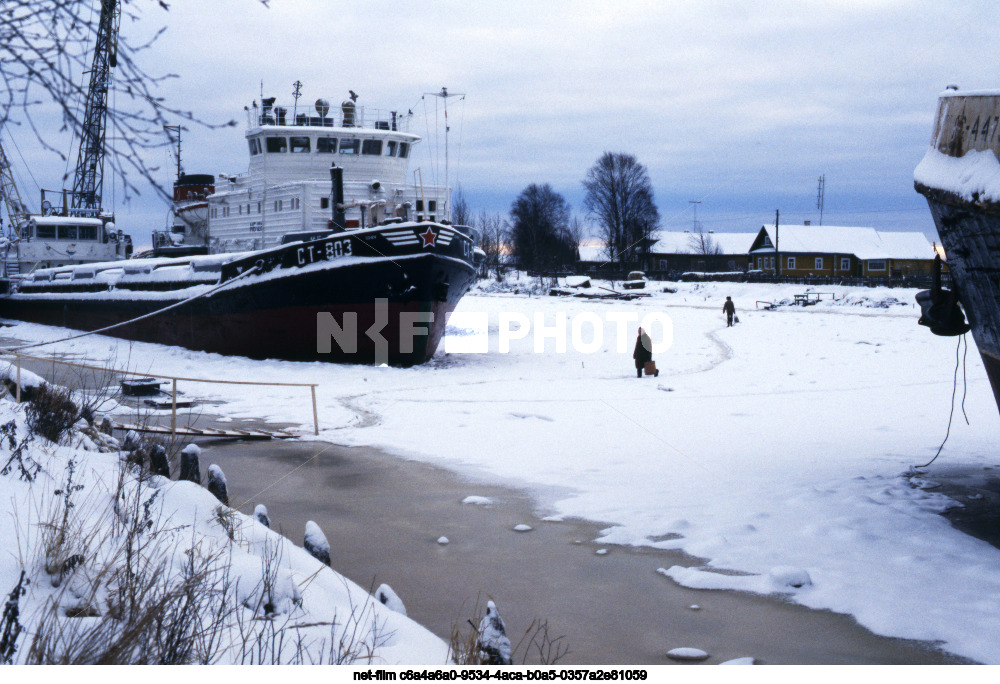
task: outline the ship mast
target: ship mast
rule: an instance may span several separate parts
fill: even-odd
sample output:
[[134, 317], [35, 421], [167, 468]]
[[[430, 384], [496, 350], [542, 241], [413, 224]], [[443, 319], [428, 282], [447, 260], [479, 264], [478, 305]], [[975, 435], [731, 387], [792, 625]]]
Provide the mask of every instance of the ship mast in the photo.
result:
[[116, 46], [121, 14], [119, 0], [101, 0], [101, 13], [96, 37], [82, 129], [78, 159], [72, 189], [72, 214], [79, 216], [96, 216], [101, 212], [105, 148], [105, 139], [108, 96], [111, 85], [111, 69], [116, 66]]
[[457, 97], [462, 98], [466, 97], [464, 93], [449, 93], [446, 87], [442, 87], [441, 91], [437, 93], [424, 93], [427, 95], [442, 98], [444, 106], [445, 134], [445, 187], [447, 191], [446, 210], [445, 215], [450, 221], [451, 215], [451, 195], [449, 183], [449, 136], [450, 128], [448, 120], [448, 99]]

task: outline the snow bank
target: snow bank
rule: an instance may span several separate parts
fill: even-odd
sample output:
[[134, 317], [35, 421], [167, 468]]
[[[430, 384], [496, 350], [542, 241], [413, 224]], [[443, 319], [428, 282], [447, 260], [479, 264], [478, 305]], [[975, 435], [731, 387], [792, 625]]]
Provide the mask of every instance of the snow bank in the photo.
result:
[[[0, 587], [5, 596], [13, 589], [23, 569], [31, 582], [20, 602], [20, 621], [25, 627], [14, 662], [26, 662], [27, 642], [42, 619], [82, 631], [60, 648], [79, 647], [89, 626], [101, 625], [101, 616], [111, 615], [116, 594], [102, 584], [126, 558], [122, 551], [132, 528], [142, 541], [140, 556], [129, 566], [142, 577], [145, 562], [165, 582], [182, 582], [190, 563], [211, 572], [213, 597], [223, 585], [228, 586], [228, 608], [211, 661], [225, 663], [256, 662], [250, 651], [270, 643], [267, 630], [287, 631], [284, 648], [273, 657], [282, 662], [323, 662], [344, 633], [353, 648], [339, 651], [345, 661], [360, 664], [444, 664], [448, 646], [434, 635], [311, 557], [308, 553], [249, 517], [223, 506], [207, 490], [192, 482], [156, 477], [140, 482], [118, 452], [84, 452], [34, 439], [21, 455], [40, 467], [33, 481], [27, 481], [16, 467], [0, 477]], [[22, 444], [27, 434], [23, 407], [0, 399], [0, 424], [13, 423], [15, 440]], [[59, 521], [69, 501], [65, 541], [55, 544], [47, 521]], [[12, 454], [3, 440], [0, 465]], [[64, 617], [63, 612], [95, 616], [86, 618]], [[58, 616], [49, 618], [50, 606], [57, 606]], [[370, 663], [366, 656], [369, 646], [374, 650]], [[264, 636], [265, 642], [254, 641], [256, 633]], [[119, 618], [104, 617], [110, 625]], [[300, 637], [303, 651], [297, 652]]]

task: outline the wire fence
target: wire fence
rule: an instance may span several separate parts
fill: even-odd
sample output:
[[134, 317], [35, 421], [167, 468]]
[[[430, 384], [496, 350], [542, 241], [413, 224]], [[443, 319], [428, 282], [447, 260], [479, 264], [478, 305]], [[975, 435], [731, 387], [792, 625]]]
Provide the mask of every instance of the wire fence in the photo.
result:
[[310, 391], [315, 435], [319, 434], [318, 410], [316, 393], [317, 383], [267, 382], [183, 377], [147, 372], [112, 369], [105, 366], [99, 366], [66, 361], [52, 357], [40, 357], [15, 352], [1, 355], [5, 358], [13, 357], [16, 368], [16, 401], [21, 402], [21, 375], [22, 363], [24, 359], [110, 373], [116, 375], [130, 377], [150, 377], [171, 381], [171, 434], [176, 438], [177, 430], [177, 404], [178, 382], [264, 386], [295, 387], [309, 387]]

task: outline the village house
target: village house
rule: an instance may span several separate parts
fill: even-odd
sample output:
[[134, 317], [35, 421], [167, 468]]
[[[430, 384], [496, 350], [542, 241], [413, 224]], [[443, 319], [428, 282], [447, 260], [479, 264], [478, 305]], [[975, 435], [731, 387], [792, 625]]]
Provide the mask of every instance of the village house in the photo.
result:
[[872, 228], [862, 227], [821, 226], [807, 224], [798, 225], [762, 226], [749, 250], [750, 268], [757, 271], [791, 277], [840, 277], [901, 278], [926, 276], [932, 273], [935, 248], [922, 232], [879, 232]]
[[655, 240], [650, 247], [645, 262], [646, 273], [679, 274], [687, 272], [706, 273], [744, 273], [748, 267], [748, 255], [757, 233], [717, 233], [711, 232], [699, 233], [688, 231], [661, 231], [654, 235]]

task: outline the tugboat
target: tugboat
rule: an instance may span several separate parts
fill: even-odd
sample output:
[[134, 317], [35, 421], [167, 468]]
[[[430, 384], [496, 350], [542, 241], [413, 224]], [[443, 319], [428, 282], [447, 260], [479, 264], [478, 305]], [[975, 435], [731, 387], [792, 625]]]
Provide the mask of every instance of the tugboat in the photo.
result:
[[241, 176], [179, 175], [174, 187], [175, 221], [169, 233], [154, 234], [153, 257], [39, 269], [15, 280], [0, 301], [0, 316], [199, 350], [257, 358], [413, 365], [431, 359], [444, 333], [446, 318], [475, 280], [477, 251], [473, 231], [430, 212], [448, 212], [449, 188], [406, 184], [407, 158], [420, 137], [401, 130], [403, 119], [394, 113], [367, 121], [352, 92], [335, 119], [322, 99], [317, 104], [317, 117], [296, 115], [290, 121], [284, 108], [267, 99], [262, 107], [248, 108], [249, 173]]
[[[249, 155], [248, 172], [231, 175], [183, 174], [179, 167], [174, 189], [174, 222], [169, 232], [153, 232], [154, 255], [163, 256], [183, 254], [215, 254], [272, 248], [288, 234], [310, 235], [332, 230], [353, 230], [369, 228], [390, 220], [438, 221], [450, 218], [450, 187], [425, 184], [419, 174], [415, 183], [408, 182], [409, 157], [421, 137], [407, 131], [413, 115], [396, 111], [368, 109], [358, 104], [358, 95], [351, 90], [338, 109], [332, 109], [327, 98], [316, 99], [313, 114], [304, 113], [299, 105], [301, 82], [295, 82], [294, 102], [282, 106], [271, 96], [244, 108], [247, 123], [245, 137]], [[340, 196], [334, 196], [328, 172], [332, 165], [344, 170]], [[463, 96], [448, 93], [446, 88], [432, 95], [445, 100]], [[341, 221], [333, 214], [343, 213]]]
[[475, 281], [475, 242], [469, 229], [437, 222], [400, 221], [361, 230], [330, 232], [313, 239], [290, 239], [283, 245], [253, 252], [128, 260], [40, 270], [22, 279], [16, 290], [0, 298], [0, 315], [9, 318], [108, 334], [127, 339], [260, 359], [317, 360], [351, 363], [384, 363], [408, 367], [431, 359], [443, 335], [447, 316]]
[[[940, 95], [930, 148], [914, 172], [915, 190], [926, 197], [944, 248], [953, 285], [951, 293], [937, 285], [933, 291], [918, 297], [924, 312], [922, 321], [938, 334], [961, 334], [970, 328], [982, 358], [999, 410], [1000, 406], [1000, 160], [1000, 91], [959, 92], [955, 85]], [[957, 306], [958, 302], [969, 319], [967, 326]]]

